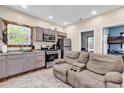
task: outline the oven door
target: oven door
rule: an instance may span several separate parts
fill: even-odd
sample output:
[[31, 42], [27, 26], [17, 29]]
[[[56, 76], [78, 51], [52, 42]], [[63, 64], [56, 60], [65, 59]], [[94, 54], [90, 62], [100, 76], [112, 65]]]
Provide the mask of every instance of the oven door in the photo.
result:
[[53, 61], [58, 58], [58, 54], [46, 54], [46, 62], [50, 62]]

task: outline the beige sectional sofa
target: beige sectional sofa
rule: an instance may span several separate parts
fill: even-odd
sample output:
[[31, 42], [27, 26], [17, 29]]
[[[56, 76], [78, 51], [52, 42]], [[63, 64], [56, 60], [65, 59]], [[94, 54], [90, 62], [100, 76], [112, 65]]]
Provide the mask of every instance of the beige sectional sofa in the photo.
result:
[[53, 72], [56, 78], [57, 78], [63, 81], [64, 82], [69, 84], [74, 87], [79, 88], [114, 88], [118, 88], [122, 87], [122, 74], [124, 67], [123, 60], [121, 56], [113, 55], [109, 55], [97, 54], [84, 52], [68, 51], [65, 54], [65, 55], [64, 59], [58, 59], [54, 61]]

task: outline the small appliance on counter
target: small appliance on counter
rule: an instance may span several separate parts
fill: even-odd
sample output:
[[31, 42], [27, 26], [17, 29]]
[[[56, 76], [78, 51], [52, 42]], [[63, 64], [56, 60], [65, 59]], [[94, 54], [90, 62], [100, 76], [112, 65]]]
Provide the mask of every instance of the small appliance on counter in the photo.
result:
[[2, 42], [1, 49], [2, 54], [3, 53], [7, 53], [7, 45], [6, 45], [3, 43]]

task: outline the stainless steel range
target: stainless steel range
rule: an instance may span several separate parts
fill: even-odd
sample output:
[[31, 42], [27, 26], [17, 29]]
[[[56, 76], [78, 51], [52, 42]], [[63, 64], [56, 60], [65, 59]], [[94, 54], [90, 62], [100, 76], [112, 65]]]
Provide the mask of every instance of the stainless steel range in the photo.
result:
[[46, 50], [46, 56], [45, 54], [46, 58], [45, 56], [46, 60], [46, 68], [54, 66], [53, 65], [53, 61], [58, 58], [58, 50]]

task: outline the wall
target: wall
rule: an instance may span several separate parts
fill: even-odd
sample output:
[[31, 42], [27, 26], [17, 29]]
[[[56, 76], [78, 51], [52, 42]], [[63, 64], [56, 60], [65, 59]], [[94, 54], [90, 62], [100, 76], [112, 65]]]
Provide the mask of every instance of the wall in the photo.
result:
[[75, 51], [79, 51], [79, 32], [84, 31], [86, 29], [95, 29], [95, 52], [98, 53], [102, 53], [102, 27], [115, 24], [124, 23], [124, 8], [119, 8], [121, 9], [117, 9], [110, 12], [108, 12], [102, 15], [91, 18], [80, 23], [71, 25], [65, 28], [65, 30], [67, 33], [67, 37], [70, 38], [71, 38], [72, 42], [72, 50]]
[[[52, 23], [50, 23], [44, 20], [31, 16], [25, 14], [20, 12], [18, 12], [14, 10], [1, 6], [0, 7], [0, 17], [5, 19], [20, 23], [29, 25], [34, 26], [40, 26], [45, 28], [49, 28], [53, 27], [53, 29], [57, 28], [58, 31], [64, 32], [63, 27], [57, 25]], [[45, 43], [45, 42], [40, 43], [42, 42], [35, 42], [37, 50], [38, 49], [42, 46], [40, 45], [47, 44], [47, 45], [51, 45], [54, 43], [49, 42]], [[33, 38], [37, 37], [36, 36], [35, 32]]]

